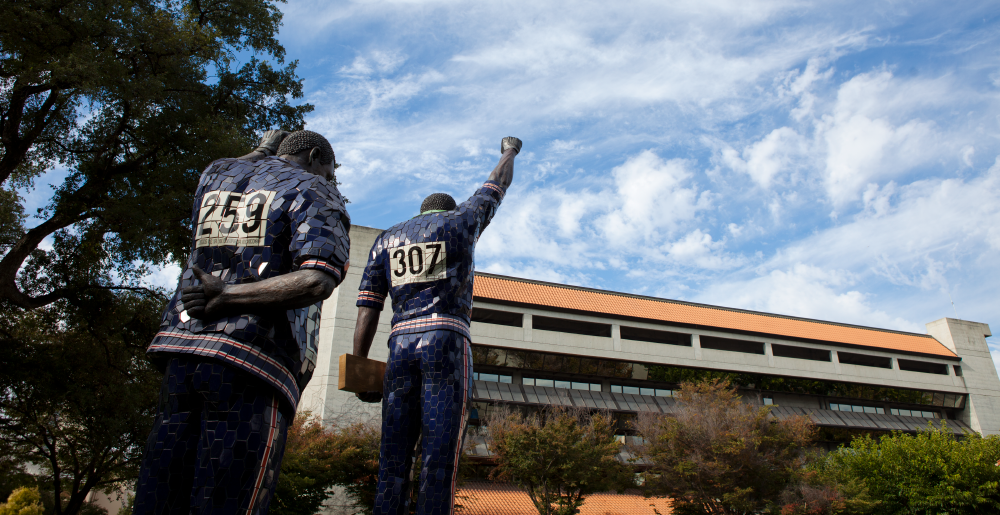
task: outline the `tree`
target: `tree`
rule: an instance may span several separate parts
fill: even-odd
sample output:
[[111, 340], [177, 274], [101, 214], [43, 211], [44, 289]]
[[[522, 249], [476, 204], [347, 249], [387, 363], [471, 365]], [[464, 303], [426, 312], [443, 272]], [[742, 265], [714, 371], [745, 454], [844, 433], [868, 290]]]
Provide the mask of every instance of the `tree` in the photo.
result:
[[879, 439], [866, 435], [853, 441], [850, 445], [832, 453], [817, 465], [816, 469], [838, 483], [859, 482], [866, 487], [872, 499], [880, 501], [879, 514], [972, 514], [1000, 512], [1000, 436], [983, 437], [974, 432], [958, 439], [945, 427], [935, 429], [929, 425], [929, 429], [913, 435], [897, 432]]
[[325, 426], [307, 412], [298, 414], [288, 432], [285, 452], [271, 510], [274, 515], [312, 515], [318, 512], [329, 495], [330, 487], [343, 485], [351, 499], [364, 513], [372, 513], [377, 483], [380, 429], [373, 424], [360, 422], [342, 427]]
[[[265, 0], [185, 0], [166, 2], [151, 0], [21, 0], [0, 3], [0, 280], [0, 307], [39, 308], [89, 289], [138, 289], [144, 263], [161, 263], [186, 256], [191, 241], [190, 201], [200, 170], [216, 158], [242, 155], [252, 148], [257, 132], [277, 126], [290, 130], [300, 128], [310, 105], [292, 106], [287, 100], [302, 96], [301, 81], [295, 74], [296, 61], [283, 65], [284, 50], [275, 38], [282, 16], [273, 2]], [[31, 188], [40, 174], [57, 166], [67, 174], [46, 208], [27, 214], [17, 188]], [[39, 246], [49, 236], [55, 239], [51, 249]], [[39, 222], [28, 228], [28, 215], [38, 216]]]
[[813, 440], [814, 430], [807, 418], [797, 417], [778, 421], [769, 416], [770, 407], [754, 405], [744, 402], [728, 382], [717, 380], [698, 383], [683, 383], [675, 395], [677, 401], [674, 416], [646, 413], [640, 414], [635, 427], [643, 439], [631, 449], [650, 466], [645, 475], [645, 486], [650, 493], [672, 497], [675, 513], [737, 514], [758, 512], [776, 503], [780, 494], [795, 477], [797, 471], [804, 463], [804, 449]]
[[593, 414], [572, 411], [560, 408], [553, 408], [528, 417], [517, 411], [499, 410], [488, 418], [487, 445], [498, 463], [492, 477], [509, 480], [526, 490], [540, 515], [573, 515], [584, 503], [585, 497], [591, 493], [610, 490], [622, 490], [634, 484], [634, 475], [630, 467], [616, 459], [621, 447], [615, 436], [615, 426], [609, 414], [600, 412]]
[[158, 326], [164, 298], [130, 291], [89, 290], [73, 304], [64, 298], [43, 308], [0, 311], [0, 361], [4, 365], [0, 380], [0, 447], [9, 452], [14, 463], [33, 463], [42, 469], [39, 485], [47, 497], [44, 503], [56, 515], [74, 515], [86, 508], [85, 500], [90, 491], [114, 488], [134, 479], [154, 417], [161, 374], [145, 357], [145, 347]]

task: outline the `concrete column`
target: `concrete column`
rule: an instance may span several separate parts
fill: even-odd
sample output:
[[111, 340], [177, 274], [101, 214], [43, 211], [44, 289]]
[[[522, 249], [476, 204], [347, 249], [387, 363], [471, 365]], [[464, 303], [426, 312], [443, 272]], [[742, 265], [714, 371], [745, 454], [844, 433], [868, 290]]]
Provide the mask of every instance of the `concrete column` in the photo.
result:
[[929, 334], [962, 358], [961, 364], [963, 376], [954, 379], [963, 379], [968, 393], [968, 397], [965, 410], [960, 414], [961, 420], [983, 435], [1000, 434], [1000, 380], [985, 338], [992, 335], [988, 324], [946, 318], [926, 324]]
[[894, 376], [897, 380], [901, 380], [899, 365], [898, 366], [897, 358], [893, 357], [891, 359], [891, 367], [893, 371]]
[[523, 314], [523, 340], [527, 342], [532, 342], [532, 314]]
[[839, 361], [839, 354], [835, 351], [831, 351], [831, 355], [832, 361], [835, 367], [835, 371], [838, 376], [842, 375], [841, 365]]
[[771, 343], [769, 342], [765, 342], [764, 345], [765, 354], [768, 360], [768, 364], [771, 368], [775, 366], [775, 362], [772, 350]]
[[692, 337], [692, 346], [694, 350], [695, 358], [697, 360], [702, 360], [702, 351], [700, 343], [700, 338], [698, 334], [692, 334], [691, 339]]
[[621, 352], [622, 348], [620, 332], [620, 325], [614, 323], [611, 327], [611, 334], [613, 342], [613, 347], [615, 352]]

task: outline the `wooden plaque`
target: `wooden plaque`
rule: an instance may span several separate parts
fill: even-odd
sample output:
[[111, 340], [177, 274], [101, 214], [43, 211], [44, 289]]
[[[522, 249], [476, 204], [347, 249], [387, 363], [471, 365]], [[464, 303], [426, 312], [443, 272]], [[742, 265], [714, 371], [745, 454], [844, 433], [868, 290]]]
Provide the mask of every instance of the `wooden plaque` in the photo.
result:
[[350, 354], [344, 354], [339, 357], [339, 390], [357, 393], [374, 391], [383, 392], [383, 378], [385, 373], [386, 363]]

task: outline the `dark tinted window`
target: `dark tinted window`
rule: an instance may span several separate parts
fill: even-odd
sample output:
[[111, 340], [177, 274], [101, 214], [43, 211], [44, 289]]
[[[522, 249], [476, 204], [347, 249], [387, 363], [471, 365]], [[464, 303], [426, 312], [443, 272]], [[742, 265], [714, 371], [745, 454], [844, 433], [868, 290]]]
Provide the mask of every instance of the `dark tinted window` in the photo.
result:
[[710, 349], [765, 355], [763, 342], [757, 342], [715, 337], [711, 336], [700, 336], [701, 348]]
[[691, 346], [691, 335], [687, 334], [647, 329], [624, 326], [620, 326], [620, 334], [622, 339], [641, 341], [674, 345]]
[[537, 316], [532, 316], [532, 325], [533, 329], [552, 331], [576, 334], [606, 337], [611, 337], [611, 326], [607, 324], [593, 323], [574, 320]]
[[771, 344], [772, 354], [777, 357], [784, 357], [829, 362], [831, 359], [829, 350], [814, 349], [776, 344]]
[[918, 361], [899, 359], [897, 357], [897, 361], [900, 370], [944, 375], [948, 374], [947, 369], [947, 365], [943, 364]]
[[838, 351], [838, 361], [843, 364], [848, 364], [864, 366], [891, 369], [891, 358], [886, 357], [865, 355]]
[[472, 309], [471, 321], [476, 322], [517, 327], [522, 327], [523, 321], [523, 315], [519, 313], [514, 313], [502, 311], [478, 308]]
[[955, 375], [960, 377], [963, 376], [962, 369], [960, 365], [953, 365], [953, 367]]

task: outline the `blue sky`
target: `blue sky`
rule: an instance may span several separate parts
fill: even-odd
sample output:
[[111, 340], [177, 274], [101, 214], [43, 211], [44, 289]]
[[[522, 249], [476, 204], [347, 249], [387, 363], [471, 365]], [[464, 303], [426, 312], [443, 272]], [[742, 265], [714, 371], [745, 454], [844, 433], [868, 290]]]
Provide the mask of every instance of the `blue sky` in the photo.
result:
[[499, 139], [511, 134], [524, 140], [512, 188], [477, 249], [477, 270], [770, 312], [919, 332], [925, 323], [947, 316], [988, 323], [1000, 332], [997, 293], [1000, 289], [1000, 10], [991, 2], [815, 2], [746, 0], [651, 2], [456, 2], [448, 1], [340, 2], [292, 0], [282, 6], [285, 16], [280, 38], [305, 80], [306, 101], [316, 104], [306, 127], [328, 136], [342, 164], [338, 173], [354, 224], [384, 228], [415, 214], [423, 196], [440, 190], [463, 200], [484, 180], [499, 156]]

